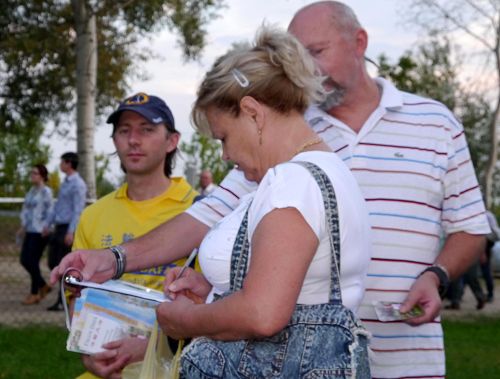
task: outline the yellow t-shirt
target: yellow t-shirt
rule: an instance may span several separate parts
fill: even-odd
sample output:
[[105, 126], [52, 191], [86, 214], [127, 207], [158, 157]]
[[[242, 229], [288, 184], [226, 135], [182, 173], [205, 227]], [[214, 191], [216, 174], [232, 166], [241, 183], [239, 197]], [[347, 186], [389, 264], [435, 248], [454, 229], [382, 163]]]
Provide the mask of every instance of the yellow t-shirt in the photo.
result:
[[[171, 178], [170, 186], [164, 193], [154, 198], [142, 201], [131, 201], [127, 195], [127, 183], [115, 191], [107, 195], [88, 207], [82, 213], [75, 234], [73, 250], [82, 249], [92, 249], [105, 248], [128, 241], [145, 234], [156, 227], [186, 210], [192, 204], [194, 197], [199, 195], [184, 178]], [[164, 265], [131, 273], [124, 274], [121, 279], [159, 290], [163, 290], [162, 285], [166, 269], [171, 266], [184, 264], [185, 258], [168, 265]], [[95, 379], [98, 378], [87, 371], [76, 379]]]
[[[171, 183], [168, 189], [162, 194], [154, 198], [142, 201], [131, 201], [127, 195], [127, 183], [117, 190], [107, 195], [84, 210], [81, 215], [75, 234], [73, 250], [82, 249], [93, 249], [104, 248], [123, 243], [147, 233], [156, 227], [186, 210], [192, 203], [197, 193], [183, 178], [171, 178]], [[163, 278], [167, 267], [181, 264], [185, 261], [183, 259], [168, 265], [164, 265], [131, 273], [125, 273], [121, 279], [162, 291]]]

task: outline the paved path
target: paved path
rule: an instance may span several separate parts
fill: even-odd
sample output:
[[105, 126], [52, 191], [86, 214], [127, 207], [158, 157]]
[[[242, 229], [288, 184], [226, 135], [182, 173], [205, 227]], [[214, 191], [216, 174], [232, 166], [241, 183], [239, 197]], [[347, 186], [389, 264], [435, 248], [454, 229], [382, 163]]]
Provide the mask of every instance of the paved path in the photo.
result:
[[[45, 309], [56, 301], [56, 288], [44, 299], [40, 303], [27, 306], [20, 302], [28, 295], [30, 286], [29, 276], [20, 264], [17, 257], [7, 256], [9, 257], [2, 256], [0, 260], [0, 324], [7, 325], [21, 326], [29, 324], [50, 324], [64, 326], [64, 312], [50, 312]], [[44, 257], [40, 265], [43, 277], [47, 280], [49, 276], [49, 271]]]
[[[479, 316], [483, 316], [500, 317], [500, 279], [495, 279], [495, 295], [493, 303], [487, 303], [483, 309], [479, 310], [475, 309], [477, 303], [469, 287], [466, 287], [462, 301], [460, 310], [448, 310], [444, 309], [441, 316], [445, 319], [472, 319]], [[482, 281], [483, 289], [484, 291], [484, 284]], [[444, 304], [449, 304], [446, 300]]]

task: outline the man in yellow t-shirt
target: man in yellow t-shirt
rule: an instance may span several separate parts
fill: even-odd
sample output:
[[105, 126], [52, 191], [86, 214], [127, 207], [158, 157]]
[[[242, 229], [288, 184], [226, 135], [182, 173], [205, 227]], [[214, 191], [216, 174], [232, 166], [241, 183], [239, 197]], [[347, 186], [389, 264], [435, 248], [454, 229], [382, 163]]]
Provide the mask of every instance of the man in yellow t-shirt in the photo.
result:
[[[129, 198], [127, 191], [130, 186], [126, 183], [117, 190], [107, 195], [92, 205], [86, 208], [82, 214], [75, 236], [74, 249], [83, 249], [106, 248], [129, 241], [146, 233], [166, 221], [181, 213], [191, 205], [194, 198], [197, 194], [184, 178], [173, 177], [167, 190], [158, 196], [140, 201], [135, 201]], [[178, 264], [182, 264], [185, 258], [170, 265], [165, 265], [130, 273], [125, 273], [120, 279], [163, 291], [162, 285], [166, 268]]]
[[[171, 178], [173, 161], [180, 135], [175, 128], [174, 118], [169, 108], [160, 98], [143, 93], [139, 93], [124, 100], [106, 122], [113, 124], [112, 137], [123, 169], [126, 174], [126, 183], [84, 210], [76, 231], [73, 249], [88, 249], [105, 248], [121, 244], [144, 234], [187, 209], [198, 194], [183, 178]], [[106, 351], [92, 356], [82, 355], [83, 364], [90, 371], [82, 375], [77, 379], [86, 379], [102, 377], [120, 377], [120, 373], [125, 365], [142, 359], [147, 345], [147, 340], [136, 338], [126, 338], [104, 345]], [[169, 264], [125, 274], [120, 279], [161, 290], [165, 272]], [[184, 263], [184, 258], [171, 265]]]

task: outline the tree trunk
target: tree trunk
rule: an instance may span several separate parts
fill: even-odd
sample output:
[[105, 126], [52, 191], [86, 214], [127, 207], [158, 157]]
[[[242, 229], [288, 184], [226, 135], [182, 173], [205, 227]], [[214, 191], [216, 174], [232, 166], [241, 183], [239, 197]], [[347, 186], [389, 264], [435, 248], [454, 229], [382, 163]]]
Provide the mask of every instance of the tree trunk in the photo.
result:
[[[497, 128], [500, 123], [499, 121], [500, 111], [500, 93], [497, 100], [496, 106], [492, 115], [492, 119], [490, 124], [490, 128], [491, 148], [486, 167], [486, 172], [484, 181], [485, 201], [487, 209], [492, 209], [493, 205], [493, 185], [494, 175], [498, 158], [498, 135]], [[500, 76], [500, 70], [499, 73]]]
[[498, 139], [496, 129], [496, 122], [498, 111], [492, 118], [490, 127], [491, 149], [489, 154], [487, 163], [486, 167], [486, 171], [484, 181], [484, 196], [485, 204], [487, 209], [491, 209], [493, 204], [492, 200], [493, 186], [493, 177], [496, 167], [497, 160], [498, 154]]
[[76, 67], [77, 111], [77, 151], [80, 159], [79, 172], [86, 183], [88, 188], [88, 197], [95, 200], [96, 194], [95, 165], [94, 158], [94, 135], [96, 104], [95, 106], [96, 94], [97, 62], [97, 48], [96, 17], [86, 0], [71, 0], [75, 18], [76, 40], [76, 56], [77, 62]]
[[492, 119], [490, 125], [491, 148], [486, 167], [486, 172], [484, 185], [485, 195], [485, 200], [487, 209], [492, 209], [493, 203], [493, 176], [495, 172], [498, 158], [498, 133], [497, 129], [500, 125], [500, 49], [500, 8], [499, 10], [499, 21], [496, 27], [496, 35], [494, 48], [492, 50], [495, 57], [497, 90], [497, 96], [494, 109], [492, 113]]

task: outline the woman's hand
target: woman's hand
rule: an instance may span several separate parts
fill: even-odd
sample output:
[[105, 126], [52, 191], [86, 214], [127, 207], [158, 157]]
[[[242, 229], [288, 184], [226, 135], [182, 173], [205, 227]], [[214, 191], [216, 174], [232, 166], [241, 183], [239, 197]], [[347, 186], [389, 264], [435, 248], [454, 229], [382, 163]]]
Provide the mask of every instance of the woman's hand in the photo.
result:
[[164, 333], [169, 336], [175, 339], [181, 339], [193, 336], [189, 327], [186, 321], [195, 305], [194, 301], [184, 296], [179, 294], [174, 302], [164, 302], [159, 305], [156, 310], [156, 315], [158, 323]]
[[170, 302], [163, 302], [157, 307], [156, 312], [158, 323], [165, 334], [176, 339], [180, 339], [193, 336], [192, 330], [189, 326], [189, 315], [192, 314], [193, 306], [204, 303], [212, 287], [203, 275], [188, 267], [179, 278], [182, 267], [176, 267], [167, 271], [164, 283], [164, 293], [174, 301]]
[[180, 278], [177, 278], [182, 268], [180, 267], [176, 267], [167, 271], [164, 283], [164, 294], [172, 299], [176, 299], [178, 295], [183, 295], [191, 299], [196, 303], [204, 303], [212, 288], [211, 284], [207, 280], [201, 273], [197, 272], [190, 267], [185, 270]]

